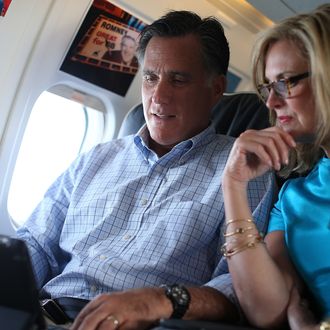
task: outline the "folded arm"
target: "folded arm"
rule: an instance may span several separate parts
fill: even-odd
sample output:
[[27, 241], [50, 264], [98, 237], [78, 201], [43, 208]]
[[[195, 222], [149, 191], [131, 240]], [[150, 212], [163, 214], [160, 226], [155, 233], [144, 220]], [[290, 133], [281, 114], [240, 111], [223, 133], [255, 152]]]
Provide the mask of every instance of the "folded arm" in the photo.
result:
[[246, 131], [235, 142], [225, 169], [222, 182], [227, 223], [226, 232], [226, 244], [224, 248], [227, 253], [229, 269], [232, 275], [233, 284], [241, 306], [249, 321], [259, 327], [271, 327], [281, 325], [286, 319], [286, 311], [289, 300], [289, 294], [297, 276], [291, 263], [286, 249], [283, 232], [277, 231], [268, 235], [265, 240], [266, 244], [263, 244], [253, 220], [247, 197], [247, 187], [249, 181], [271, 169], [279, 170], [282, 164], [287, 164], [290, 149], [296, 144], [290, 135], [275, 127], [260, 131]]

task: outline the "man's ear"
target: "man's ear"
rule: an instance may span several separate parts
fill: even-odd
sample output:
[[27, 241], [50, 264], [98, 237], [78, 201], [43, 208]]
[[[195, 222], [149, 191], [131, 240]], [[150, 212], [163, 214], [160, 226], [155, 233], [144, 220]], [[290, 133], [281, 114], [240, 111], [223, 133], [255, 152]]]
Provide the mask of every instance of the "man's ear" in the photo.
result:
[[227, 84], [227, 80], [225, 75], [221, 74], [214, 77], [213, 85], [215, 97], [219, 98], [220, 97], [221, 97], [224, 92], [225, 92]]

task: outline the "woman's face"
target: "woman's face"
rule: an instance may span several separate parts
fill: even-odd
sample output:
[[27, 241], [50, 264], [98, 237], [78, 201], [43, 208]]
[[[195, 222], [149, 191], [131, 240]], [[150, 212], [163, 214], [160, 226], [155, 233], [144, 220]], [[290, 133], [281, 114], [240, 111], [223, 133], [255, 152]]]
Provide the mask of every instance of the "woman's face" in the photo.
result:
[[[316, 113], [314, 101], [314, 96], [312, 91], [310, 78], [307, 77], [296, 82], [290, 86], [290, 96], [285, 98], [280, 96], [271, 89], [266, 105], [276, 113], [276, 125], [288, 132], [295, 138], [308, 137], [315, 133]], [[271, 82], [280, 80], [280, 79], [293, 77], [309, 71], [308, 63], [301, 55], [299, 47], [292, 42], [285, 40], [280, 40], [271, 45], [266, 55], [265, 70], [265, 74], [266, 82]]]

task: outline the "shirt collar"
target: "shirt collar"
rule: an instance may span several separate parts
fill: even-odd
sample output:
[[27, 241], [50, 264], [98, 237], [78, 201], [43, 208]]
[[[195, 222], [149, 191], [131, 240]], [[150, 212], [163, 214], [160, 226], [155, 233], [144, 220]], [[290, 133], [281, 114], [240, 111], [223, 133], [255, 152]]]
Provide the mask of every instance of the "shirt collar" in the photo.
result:
[[[181, 157], [185, 155], [190, 151], [200, 146], [207, 144], [216, 134], [215, 127], [211, 124], [205, 129], [201, 132], [193, 137], [187, 140], [181, 142], [174, 146], [169, 153], [178, 152], [181, 154]], [[159, 158], [157, 154], [152, 150], [148, 147], [148, 143], [150, 135], [149, 131], [146, 124], [144, 124], [134, 137], [134, 142], [137, 147], [142, 153], [145, 160], [151, 163], [155, 163]]]

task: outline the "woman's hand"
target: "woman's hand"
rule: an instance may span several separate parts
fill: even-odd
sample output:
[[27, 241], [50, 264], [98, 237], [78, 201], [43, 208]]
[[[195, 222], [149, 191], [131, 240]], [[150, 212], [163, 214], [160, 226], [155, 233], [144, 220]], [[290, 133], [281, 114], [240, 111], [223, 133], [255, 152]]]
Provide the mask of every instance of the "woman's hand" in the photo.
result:
[[276, 170], [280, 170], [281, 166], [288, 163], [289, 150], [297, 145], [291, 135], [276, 126], [262, 130], [247, 130], [238, 137], [234, 144], [229, 156], [224, 173], [224, 178], [226, 179], [237, 181], [245, 184], [252, 179], [263, 174], [268, 170], [272, 168]]
[[307, 301], [303, 300], [300, 296], [297, 289], [294, 287], [291, 293], [290, 300], [287, 312], [288, 314], [288, 319], [290, 326], [291, 330], [320, 330], [320, 325], [316, 321], [312, 312], [308, 307]]

